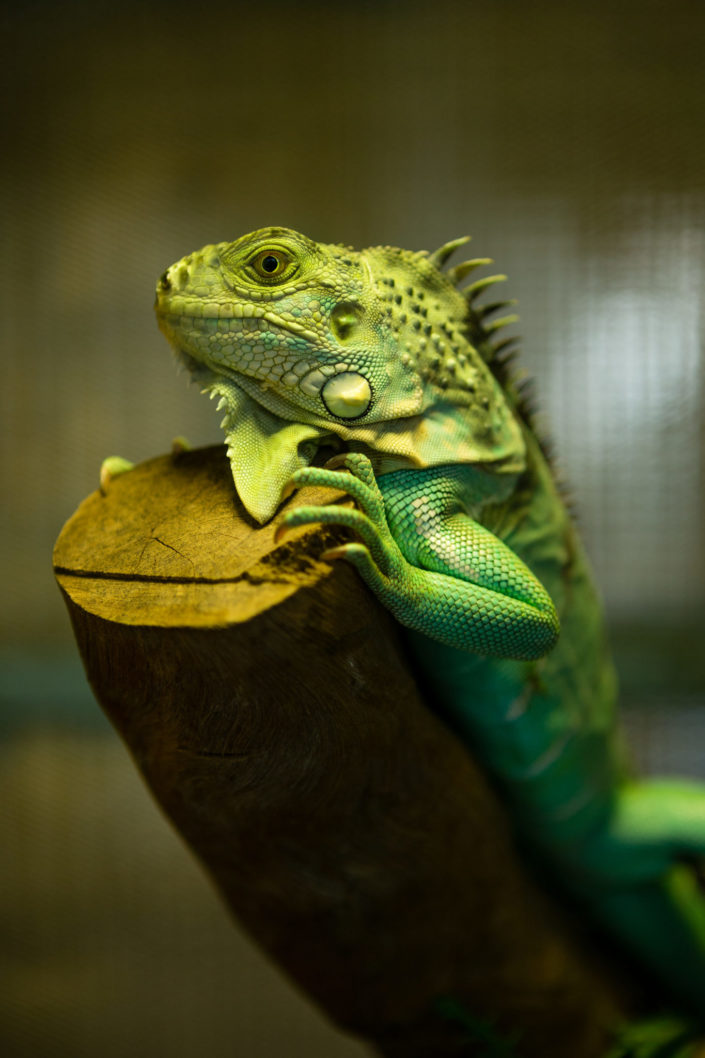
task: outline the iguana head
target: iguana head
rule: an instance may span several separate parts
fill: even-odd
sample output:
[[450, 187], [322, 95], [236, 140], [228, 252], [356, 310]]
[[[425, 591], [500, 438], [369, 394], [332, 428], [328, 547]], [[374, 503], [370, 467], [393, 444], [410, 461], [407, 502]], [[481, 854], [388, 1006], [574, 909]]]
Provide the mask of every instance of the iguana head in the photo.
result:
[[348, 447], [366, 451], [379, 471], [459, 462], [481, 463], [501, 473], [521, 471], [524, 452], [520, 430], [483, 358], [469, 340], [467, 300], [452, 284], [470, 268], [443, 274], [438, 267], [462, 239], [430, 255], [381, 246], [357, 252], [342, 246], [319, 244], [291, 230], [273, 227], [259, 230], [232, 242], [207, 246], [171, 266], [158, 282], [156, 308], [161, 330], [196, 378], [227, 409], [224, 424], [235, 484], [247, 509], [258, 521], [267, 521], [277, 508], [293, 470], [311, 461], [319, 444], [336, 436]]

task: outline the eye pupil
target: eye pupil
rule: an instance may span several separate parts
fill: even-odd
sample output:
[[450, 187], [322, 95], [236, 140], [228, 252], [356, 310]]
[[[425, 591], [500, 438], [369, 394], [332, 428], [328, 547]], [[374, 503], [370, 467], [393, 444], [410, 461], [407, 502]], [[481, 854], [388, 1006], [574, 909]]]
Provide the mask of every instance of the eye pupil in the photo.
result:
[[271, 274], [277, 270], [280, 264], [279, 260], [276, 256], [269, 254], [264, 257], [261, 262], [261, 266], [264, 271]]

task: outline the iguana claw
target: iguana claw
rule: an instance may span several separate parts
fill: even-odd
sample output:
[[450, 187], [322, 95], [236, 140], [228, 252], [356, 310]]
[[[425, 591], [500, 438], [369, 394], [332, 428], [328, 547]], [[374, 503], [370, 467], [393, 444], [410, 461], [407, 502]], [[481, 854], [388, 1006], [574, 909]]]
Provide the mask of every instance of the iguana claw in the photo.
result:
[[187, 439], [181, 435], [179, 435], [172, 439], [171, 452], [172, 457], [176, 457], [187, 451], [191, 450], [191, 445]]
[[[275, 533], [275, 542], [279, 542], [287, 530], [299, 525], [320, 523], [344, 526], [354, 531], [361, 539], [363, 543], [351, 543], [328, 549], [321, 557], [327, 559], [345, 558], [377, 581], [380, 575], [387, 577], [401, 556], [387, 525], [383, 499], [376, 484], [369, 459], [360, 453], [347, 453], [336, 457], [325, 467], [305, 467], [295, 472], [291, 479], [294, 486], [309, 485], [338, 489], [347, 493], [356, 503], [358, 509], [336, 505], [299, 507], [285, 514]], [[346, 470], [331, 468], [331, 463]]]

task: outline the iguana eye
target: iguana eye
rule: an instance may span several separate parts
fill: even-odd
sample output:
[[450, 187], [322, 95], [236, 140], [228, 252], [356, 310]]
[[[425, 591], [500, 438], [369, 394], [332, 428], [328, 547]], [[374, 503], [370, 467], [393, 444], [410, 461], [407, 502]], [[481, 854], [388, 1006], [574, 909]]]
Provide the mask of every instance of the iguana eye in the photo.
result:
[[259, 278], [271, 281], [280, 279], [291, 272], [292, 257], [279, 248], [261, 250], [249, 263]]

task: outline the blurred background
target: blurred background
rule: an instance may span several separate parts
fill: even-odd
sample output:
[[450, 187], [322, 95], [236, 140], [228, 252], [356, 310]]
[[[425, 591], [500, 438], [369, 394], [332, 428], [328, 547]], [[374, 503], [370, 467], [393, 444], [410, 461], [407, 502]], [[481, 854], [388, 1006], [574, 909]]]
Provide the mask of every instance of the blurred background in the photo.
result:
[[705, 266], [705, 6], [695, 0], [575, 3], [513, 0], [356, 3], [131, 3], [29, 1], [2, 9], [1, 111], [4, 152], [0, 181], [3, 251], [1, 259], [2, 614], [0, 760], [0, 1052], [7, 1058], [143, 1054], [354, 1058], [366, 1051], [328, 1025], [229, 922], [208, 881], [156, 809], [87, 688], [51, 568], [51, 550], [62, 524], [97, 483], [101, 459], [114, 452], [139, 461], [164, 452], [178, 433], [201, 445], [221, 440], [214, 407], [178, 374], [152, 313], [154, 283], [166, 266], [192, 249], [270, 224], [292, 226], [319, 240], [432, 249], [455, 235], [473, 234], [472, 255], [491, 256], [510, 277], [505, 293], [519, 299], [525, 368], [536, 378], [539, 399], [607, 605], [622, 683], [625, 719], [642, 768], [705, 776], [703, 355]]

